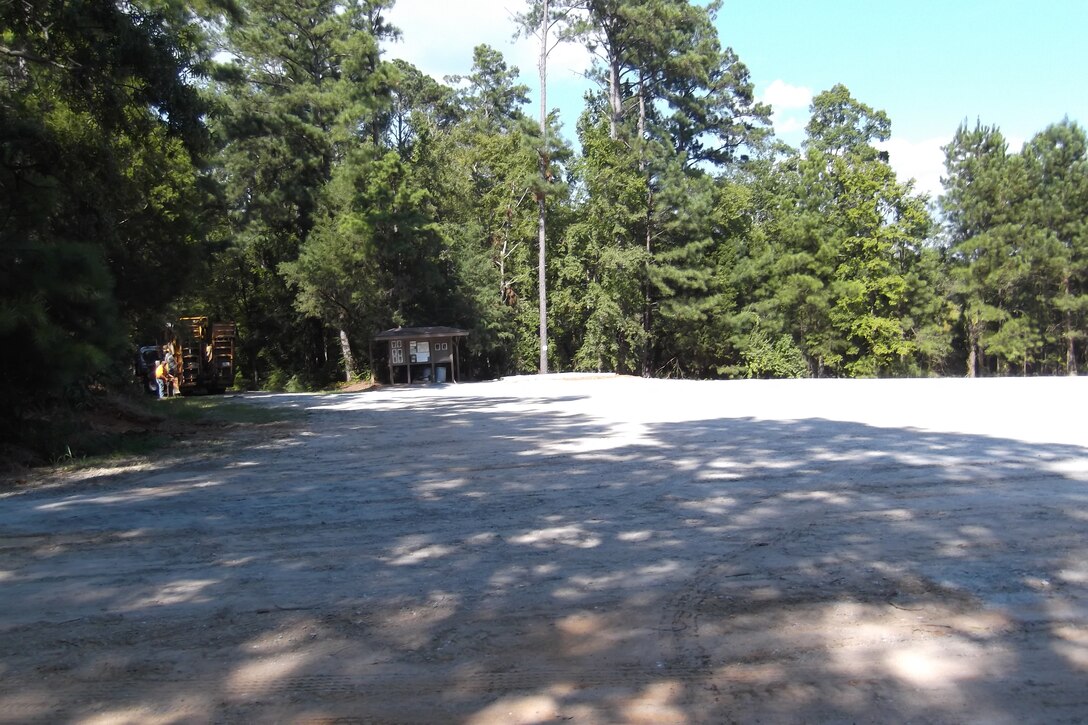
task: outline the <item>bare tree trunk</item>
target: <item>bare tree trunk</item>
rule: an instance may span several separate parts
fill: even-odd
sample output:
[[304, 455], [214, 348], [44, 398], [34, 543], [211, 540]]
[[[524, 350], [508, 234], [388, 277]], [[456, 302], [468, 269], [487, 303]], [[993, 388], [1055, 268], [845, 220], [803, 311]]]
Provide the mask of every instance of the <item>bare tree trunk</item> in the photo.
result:
[[507, 285], [508, 283], [505, 277], [505, 261], [508, 254], [508, 239], [504, 230], [504, 238], [498, 256], [498, 263], [500, 275], [499, 298], [504, 304], [508, 301]]
[[978, 376], [978, 355], [979, 335], [978, 324], [975, 319], [969, 317], [967, 324], [968, 328], [968, 346], [967, 377], [974, 378]]
[[644, 80], [640, 73], [638, 90], [639, 112], [638, 130], [639, 158], [639, 169], [647, 184], [646, 195], [645, 244], [646, 257], [643, 284], [644, 305], [643, 316], [644, 337], [641, 358], [641, 375], [645, 378], [651, 377], [652, 323], [652, 289], [650, 279], [650, 272], [652, 249], [653, 193], [647, 169], [645, 154], [646, 101], [645, 97]]
[[540, 128], [541, 140], [540, 159], [542, 186], [537, 194], [538, 214], [538, 289], [539, 311], [539, 374], [548, 374], [547, 284], [546, 279], [546, 203], [544, 185], [548, 183], [549, 170], [547, 120], [547, 69], [549, 17], [549, 0], [543, 0], [543, 10], [540, 29], [541, 41], [539, 64], [540, 88]]
[[[1075, 346], [1075, 330], [1073, 321], [1072, 310], [1067, 310], [1064, 316], [1065, 330], [1067, 341], [1067, 356], [1066, 369], [1067, 375], [1074, 376], [1078, 375]], [[1067, 273], [1063, 280], [1065, 296], [1071, 297], [1070, 278]]]
[[345, 368], [346, 381], [350, 382], [356, 377], [356, 363], [350, 347], [348, 335], [345, 329], [342, 326], [339, 333], [342, 356], [344, 360]]
[[610, 115], [610, 137], [613, 141], [618, 139], [618, 124], [622, 116], [622, 100], [619, 85], [620, 71], [618, 58], [614, 55], [610, 58], [609, 69], [609, 97], [611, 114]]
[[1066, 317], [1067, 347], [1067, 376], [1078, 376], [1078, 369], [1076, 357], [1074, 337], [1074, 332], [1071, 313], [1067, 312]]

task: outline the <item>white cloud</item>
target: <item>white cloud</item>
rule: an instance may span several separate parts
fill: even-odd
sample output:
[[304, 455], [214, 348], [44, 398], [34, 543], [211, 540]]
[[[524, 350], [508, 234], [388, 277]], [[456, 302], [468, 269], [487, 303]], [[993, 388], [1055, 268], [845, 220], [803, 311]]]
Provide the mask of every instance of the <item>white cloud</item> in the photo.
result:
[[763, 102], [771, 104], [776, 112], [790, 110], [803, 109], [807, 110], [812, 101], [813, 95], [811, 89], [803, 86], [794, 86], [780, 79], [776, 79], [765, 89], [760, 99]]
[[1007, 145], [1008, 153], [1013, 154], [1022, 154], [1023, 148], [1027, 141], [1027, 139], [1021, 136], [1015, 135], [1007, 135], [1003, 133]]
[[[516, 37], [515, 14], [523, 9], [525, 5], [509, 0], [474, 0], [470, 3], [436, 3], [432, 0], [398, 0], [388, 15], [388, 20], [402, 32], [402, 40], [385, 45], [386, 57], [404, 59], [440, 81], [445, 75], [466, 74], [471, 70], [473, 48], [486, 43], [501, 52], [508, 64], [519, 68], [523, 83], [536, 80], [539, 45], [535, 37]], [[549, 57], [549, 74], [558, 82], [583, 74], [590, 64], [590, 56], [583, 46], [565, 42], [554, 48]]]
[[951, 137], [935, 137], [916, 141], [903, 138], [893, 138], [886, 142], [874, 144], [879, 148], [888, 152], [890, 163], [901, 183], [913, 178], [916, 182], [915, 188], [918, 192], [927, 193], [933, 200], [942, 193], [940, 178], [944, 171], [944, 153], [941, 147], [946, 145], [951, 141]]
[[525, 39], [514, 40], [515, 27], [513, 16], [521, 7], [509, 0], [474, 0], [470, 3], [439, 3], [432, 0], [398, 0], [388, 14], [388, 20], [402, 32], [402, 41], [385, 45], [386, 58], [402, 58], [439, 80], [448, 75], [468, 73], [471, 68], [473, 47], [484, 42], [502, 52], [508, 63], [519, 66], [523, 71], [530, 70], [533, 64], [531, 43]]
[[[402, 31], [402, 41], [385, 45], [385, 57], [403, 59], [441, 82], [448, 75], [465, 75], [471, 71], [473, 48], [486, 43], [502, 53], [508, 65], [519, 67], [521, 82], [530, 87], [530, 105], [524, 110], [534, 117], [539, 104], [537, 67], [539, 46], [535, 36], [513, 38], [516, 30], [514, 15], [526, 6], [518, 0], [477, 0], [441, 3], [430, 0], [398, 0], [388, 15], [388, 21]], [[575, 120], [582, 107], [582, 95], [591, 84], [583, 77], [592, 60], [585, 47], [572, 43], [564, 43], [553, 49], [548, 60], [548, 108], [560, 108], [567, 135], [573, 136]]]
[[803, 118], [795, 117], [785, 117], [781, 114], [775, 113], [772, 118], [776, 134], [780, 136], [795, 135], [803, 131], [808, 123]]
[[780, 79], [776, 79], [759, 95], [758, 101], [772, 105], [772, 122], [777, 136], [782, 140], [795, 146], [802, 141], [802, 133], [808, 121], [808, 111], [813, 95], [810, 88], [790, 84]]

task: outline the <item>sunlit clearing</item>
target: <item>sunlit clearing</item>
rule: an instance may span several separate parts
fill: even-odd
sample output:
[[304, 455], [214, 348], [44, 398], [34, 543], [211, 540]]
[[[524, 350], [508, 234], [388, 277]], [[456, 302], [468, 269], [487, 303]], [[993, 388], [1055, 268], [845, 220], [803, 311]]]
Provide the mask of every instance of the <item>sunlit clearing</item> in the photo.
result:
[[752, 464], [731, 459], [723, 458], [717, 458], [706, 464], [706, 468], [712, 469], [718, 471], [735, 471], [738, 476], [747, 475], [753, 467]]
[[30, 721], [50, 722], [47, 717], [54, 705], [54, 699], [47, 690], [40, 691], [24, 690], [18, 692], [0, 695], [0, 720], [6, 722]]
[[195, 488], [203, 488], [220, 485], [220, 482], [206, 481], [186, 481], [177, 485], [149, 487], [129, 490], [122, 494], [91, 496], [74, 496], [62, 501], [46, 504], [36, 507], [40, 511], [47, 511], [66, 510], [77, 506], [89, 504], [102, 505], [123, 504], [172, 497], [184, 494]]
[[467, 484], [467, 480], [463, 478], [457, 478], [455, 479], [445, 480], [423, 484], [416, 486], [416, 490], [426, 499], [437, 498], [442, 493], [458, 489]]
[[493, 543], [499, 540], [499, 536], [493, 532], [482, 532], [484, 533], [475, 534], [465, 539], [465, 543], [469, 545], [484, 545]]
[[622, 651], [644, 659], [657, 656], [658, 650], [653, 643], [653, 631], [642, 623], [634, 622], [631, 618], [615, 612], [594, 611], [587, 609], [560, 618], [555, 621], [555, 631], [559, 638], [554, 644], [564, 658], [582, 659], [599, 656], [606, 659], [612, 654]]
[[658, 440], [649, 434], [649, 427], [642, 423], [626, 422], [610, 426], [607, 432], [593, 436], [587, 436], [576, 439], [572, 439], [543, 446], [547, 451], [566, 454], [577, 453], [597, 452], [621, 448], [640, 447], [658, 447], [662, 445]]
[[545, 695], [531, 695], [527, 696], [503, 698], [485, 709], [469, 717], [466, 722], [472, 725], [485, 725], [498, 724], [507, 725], [518, 724], [527, 725], [537, 723], [554, 722], [563, 717], [559, 710], [557, 702], [552, 697]]
[[1062, 656], [1075, 668], [1083, 671], [1088, 675], [1088, 646], [1063, 643], [1055, 646], [1055, 651]]
[[564, 634], [580, 639], [597, 635], [605, 625], [605, 621], [601, 615], [587, 612], [580, 612], [563, 618], [557, 622], [557, 629]]
[[915, 518], [915, 513], [907, 509], [887, 509], [878, 511], [871, 514], [876, 518], [894, 521], [908, 521]]
[[796, 501], [815, 501], [837, 506], [846, 506], [853, 503], [850, 497], [841, 494], [825, 491], [799, 491], [785, 494], [782, 498], [785, 500]]
[[566, 586], [557, 587], [553, 593], [556, 597], [576, 599], [591, 591], [601, 591], [620, 588], [630, 590], [649, 589], [663, 585], [674, 578], [681, 566], [677, 561], [664, 560], [632, 570], [621, 569], [597, 576], [579, 575], [571, 576], [567, 579]]
[[203, 594], [206, 588], [219, 583], [219, 580], [208, 579], [206, 580], [182, 580], [171, 582], [161, 587], [153, 593], [135, 601], [125, 608], [128, 611], [186, 603], [211, 601], [211, 597]]
[[1084, 459], [1069, 459], [1046, 465], [1044, 469], [1068, 479], [1082, 481], [1088, 481], [1088, 460]]
[[1069, 584], [1077, 584], [1079, 585], [1088, 584], [1088, 556], [1074, 568], [1063, 568], [1056, 573], [1057, 578]]
[[704, 464], [702, 460], [697, 458], [687, 458], [679, 456], [670, 457], [670, 461], [675, 468], [680, 471], [691, 472], [695, 472], [701, 470]]
[[586, 532], [577, 526], [566, 526], [537, 530], [511, 539], [512, 543], [533, 546], [537, 548], [550, 548], [556, 545], [570, 546], [580, 548], [594, 548], [600, 545], [602, 538]]
[[393, 646], [411, 649], [433, 646], [433, 637], [435, 629], [455, 614], [460, 607], [461, 599], [460, 595], [451, 593], [433, 592], [424, 600], [408, 604], [395, 611], [383, 613], [379, 618], [379, 625]]
[[779, 682], [786, 678], [786, 671], [780, 664], [761, 664], [740, 663], [727, 665], [719, 669], [719, 679], [731, 682], [746, 684], [764, 684], [772, 682]]
[[257, 560], [257, 557], [253, 556], [247, 556], [239, 558], [219, 560], [216, 564], [226, 567], [237, 567], [249, 564]]
[[1054, 634], [1063, 641], [1056, 644], [1055, 651], [1065, 657], [1074, 668], [1088, 671], [1088, 632], [1085, 628], [1074, 625], [1063, 625], [1055, 628]]
[[310, 643], [315, 630], [310, 622], [303, 621], [275, 630], [264, 633], [259, 637], [246, 645], [246, 650], [252, 653], [264, 655], [274, 655], [295, 649], [300, 646]]
[[889, 670], [895, 675], [917, 687], [926, 688], [941, 688], [960, 682], [993, 677], [995, 667], [999, 665], [994, 655], [988, 655], [979, 645], [960, 639], [945, 639], [941, 641], [922, 642], [898, 646], [895, 651], [888, 654], [886, 660]]
[[681, 508], [706, 514], [719, 515], [730, 513], [738, 505], [738, 500], [732, 497], [722, 496], [686, 502], [681, 504]]
[[684, 691], [684, 685], [673, 681], [662, 681], [647, 685], [641, 692], [626, 703], [623, 708], [623, 721], [627, 723], [668, 723], [678, 725], [689, 722], [682, 705], [675, 701]]
[[78, 720], [85, 725], [162, 725], [190, 720], [197, 721], [204, 720], [209, 717], [207, 704], [203, 702], [190, 703], [180, 699], [167, 703], [162, 703], [158, 706], [139, 706], [123, 709], [117, 709], [104, 712]]
[[390, 561], [390, 563], [397, 566], [401, 566], [418, 564], [427, 560], [439, 558], [455, 553], [456, 549], [451, 546], [439, 544], [433, 544], [409, 551], [406, 551]]
[[243, 698], [258, 694], [263, 694], [276, 687], [285, 679], [308, 663], [308, 656], [301, 653], [281, 653], [272, 659], [264, 659], [244, 664], [235, 669], [228, 679], [228, 690]]

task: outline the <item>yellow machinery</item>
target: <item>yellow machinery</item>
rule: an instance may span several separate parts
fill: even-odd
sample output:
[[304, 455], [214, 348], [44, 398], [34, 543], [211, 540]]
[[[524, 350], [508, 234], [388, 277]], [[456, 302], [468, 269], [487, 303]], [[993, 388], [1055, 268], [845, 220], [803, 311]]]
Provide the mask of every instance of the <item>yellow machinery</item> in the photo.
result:
[[233, 384], [236, 332], [235, 322], [209, 324], [208, 317], [182, 317], [175, 329], [176, 338], [173, 343], [175, 356], [179, 362], [178, 379], [180, 390], [183, 394], [203, 390], [210, 393], [220, 393]]

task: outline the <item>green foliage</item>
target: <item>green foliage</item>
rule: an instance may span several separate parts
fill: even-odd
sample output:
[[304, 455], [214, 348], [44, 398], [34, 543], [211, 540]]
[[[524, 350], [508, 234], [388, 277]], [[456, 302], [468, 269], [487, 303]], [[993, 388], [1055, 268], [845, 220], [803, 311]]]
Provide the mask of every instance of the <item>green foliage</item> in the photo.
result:
[[852, 156], [864, 161], [871, 161], [879, 156], [879, 151], [873, 146], [874, 142], [887, 140], [891, 133], [890, 119], [884, 111], [877, 110], [853, 98], [846, 85], [838, 84], [831, 89], [818, 94], [813, 100], [810, 119], [806, 127], [806, 147], [831, 156]]
[[314, 388], [305, 383], [299, 375], [292, 375], [284, 385], [284, 390], [289, 393], [297, 393], [308, 392]]
[[279, 270], [297, 289], [295, 303], [300, 311], [354, 330], [373, 330], [394, 325], [411, 325], [433, 318], [446, 285], [441, 236], [429, 214], [428, 191], [397, 153], [364, 147], [353, 153], [337, 170], [328, 187], [327, 206], [296, 260], [282, 263]]
[[210, 52], [202, 22], [234, 8], [205, 4], [196, 9], [178, 2], [118, 4], [100, 1], [73, 4], [47, 1], [0, 5], [0, 130], [0, 343], [7, 352], [0, 382], [0, 406], [15, 413], [1, 425], [17, 427], [23, 414], [80, 393], [92, 380], [115, 379], [128, 366], [125, 333], [159, 317], [174, 298], [188, 290], [201, 257], [213, 194], [200, 168], [209, 146], [204, 120], [207, 108], [191, 81], [203, 72]]
[[745, 378], [802, 378], [810, 375], [802, 352], [787, 335], [782, 335], [772, 341], [766, 332], [757, 330], [748, 335], [741, 353], [745, 364]]
[[1074, 375], [1085, 357], [1082, 342], [1088, 302], [1086, 285], [1088, 241], [1085, 220], [1088, 209], [1088, 167], [1085, 133], [1078, 125], [1065, 122], [1049, 127], [1029, 141], [1021, 154], [1010, 154], [998, 128], [978, 124], [972, 129], [962, 125], [946, 150], [946, 191], [941, 200], [946, 216], [967, 348], [969, 374], [1063, 370]]
[[309, 301], [296, 302], [298, 277], [287, 277], [325, 212], [327, 188], [339, 162], [362, 142], [377, 143], [385, 133], [384, 125], [390, 118], [390, 92], [397, 71], [380, 59], [378, 41], [396, 33], [381, 19], [386, 3], [376, 0], [344, 6], [330, 0], [309, 0], [299, 3], [280, 0], [256, 0], [248, 5], [247, 21], [227, 34], [234, 60], [220, 71], [218, 133], [224, 145], [219, 157], [230, 213], [233, 246], [218, 258], [215, 295], [223, 301], [224, 312], [243, 328], [242, 364], [249, 370], [288, 369], [316, 378], [323, 375], [330, 345], [338, 318], [322, 319]]
[[581, 124], [583, 153], [578, 169], [586, 187], [585, 204], [580, 214], [581, 220], [572, 226], [565, 255], [569, 257], [569, 265], [562, 277], [582, 282], [567, 294], [556, 291], [555, 309], [558, 314], [576, 316], [585, 332], [573, 360], [576, 369], [634, 372], [640, 369], [640, 351], [649, 339], [640, 319], [644, 301], [643, 282], [648, 260], [644, 246], [637, 234], [644, 212], [643, 206], [647, 191], [645, 178], [639, 173], [633, 152], [624, 144], [610, 137], [607, 122], [586, 117]]
[[[941, 339], [941, 326], [930, 323], [928, 315], [941, 315], [939, 270], [924, 246], [932, 227], [924, 200], [914, 195], [910, 187], [898, 183], [890, 166], [873, 144], [891, 133], [887, 117], [852, 98], [845, 87], [839, 86], [815, 97], [803, 154], [788, 153], [775, 162], [759, 167], [760, 183], [767, 189], [760, 201], [769, 212], [763, 224], [769, 243], [764, 263], [772, 271], [753, 292], [758, 297], [766, 295], [769, 304], [756, 303], [751, 309], [796, 340], [815, 375], [875, 376], [918, 373], [942, 363], [933, 356], [948, 347]], [[924, 335], [926, 352], [922, 355], [919, 341]], [[927, 318], [918, 321], [913, 315], [924, 312]]]
[[539, 127], [521, 111], [526, 89], [514, 83], [516, 74], [493, 49], [483, 46], [476, 48], [472, 73], [459, 80], [464, 84], [459, 94], [461, 123], [435, 138], [435, 161], [442, 168], [433, 178], [435, 210], [454, 270], [451, 279], [458, 293], [446, 315], [463, 314], [462, 320], [473, 332], [461, 351], [472, 375], [491, 376], [534, 370], [539, 356], [538, 269], [536, 249], [538, 194], [544, 201], [553, 235], [562, 230], [568, 188], [561, 180], [570, 151], [553, 125], [549, 127], [548, 146], [542, 150], [548, 161], [549, 180], [540, 179], [541, 141]]
[[285, 422], [295, 418], [300, 414], [295, 410], [261, 406], [240, 402], [234, 402], [220, 396], [199, 396], [197, 397], [176, 397], [154, 402], [144, 407], [153, 415], [161, 416], [173, 421], [189, 424], [264, 424]]
[[238, 392], [244, 392], [252, 389], [252, 381], [246, 376], [241, 368], [237, 368], [235, 374], [232, 384], [231, 390]]
[[[470, 378], [536, 370], [540, 353], [540, 289], [548, 288], [549, 367], [688, 377], [753, 377], [1077, 373], [1088, 363], [1088, 142], [1076, 122], [1054, 123], [1013, 154], [996, 127], [962, 125], [948, 146], [941, 243], [923, 197], [896, 179], [882, 145], [892, 134], [888, 115], [855, 99], [841, 83], [816, 96], [801, 150], [769, 141], [769, 108], [756, 101], [748, 70], [713, 28], [719, 5], [677, 0], [554, 1], [548, 6], [554, 39], [582, 43], [597, 59], [588, 74], [598, 81], [578, 125], [582, 154], [576, 159], [551, 114], [543, 130], [523, 112], [528, 90], [496, 49], [477, 46], [468, 73], [438, 82], [403, 61], [383, 59], [380, 45], [398, 34], [384, 19], [390, 1], [276, 0], [128, 3], [33, 0], [0, 5], [0, 341], [8, 351], [0, 387], [7, 436], [38, 407], [85, 399], [89, 384], [124, 377], [131, 334], [153, 330], [178, 311], [236, 320], [241, 337], [235, 388], [318, 389], [374, 365], [365, 359], [373, 333], [395, 325], [455, 324], [472, 330], [461, 351]], [[547, 267], [540, 279], [537, 231], [542, 207], [547, 224]], [[536, 32], [544, 4], [533, 1], [518, 22]], [[227, 50], [230, 62], [213, 63], [212, 48]]]
[[580, 261], [569, 273], [588, 282], [588, 295], [570, 305], [557, 291], [558, 307], [585, 320], [585, 335], [575, 355], [575, 365], [653, 374], [687, 371], [706, 346], [696, 335], [677, 334], [696, 331], [722, 303], [720, 281], [711, 261], [722, 238], [712, 224], [716, 192], [712, 173], [738, 161], [740, 149], [756, 149], [764, 139], [770, 109], [755, 102], [748, 72], [731, 49], [722, 49], [712, 22], [717, 5], [704, 8], [682, 0], [620, 0], [589, 4], [584, 20], [570, 26], [571, 33], [597, 51], [599, 62], [594, 71], [602, 87], [580, 125], [584, 153], [583, 176], [587, 194], [572, 232]]
[[281, 369], [273, 369], [266, 379], [263, 389], [272, 392], [284, 392], [287, 388], [288, 383], [291, 378], [287, 372]]

